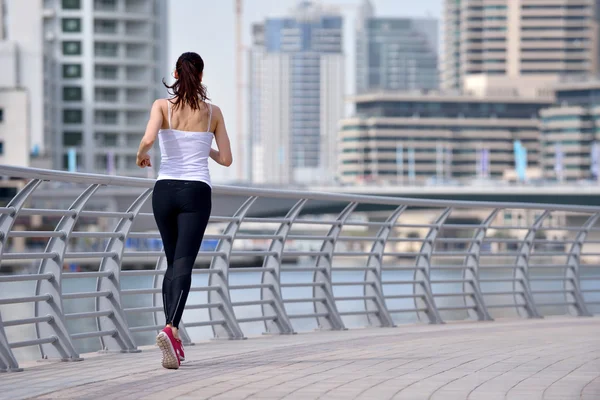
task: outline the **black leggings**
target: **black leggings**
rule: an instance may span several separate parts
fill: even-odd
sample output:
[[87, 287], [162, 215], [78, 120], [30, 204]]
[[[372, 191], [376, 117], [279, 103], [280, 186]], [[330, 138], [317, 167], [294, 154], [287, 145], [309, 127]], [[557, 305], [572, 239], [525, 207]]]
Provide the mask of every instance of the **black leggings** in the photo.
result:
[[153, 212], [162, 240], [167, 262], [167, 269], [164, 277], [162, 289], [164, 310], [167, 323], [178, 328], [191, 286], [192, 271], [209, 219], [212, 207], [210, 186], [203, 182], [179, 180], [158, 180], [155, 185], [152, 198]]

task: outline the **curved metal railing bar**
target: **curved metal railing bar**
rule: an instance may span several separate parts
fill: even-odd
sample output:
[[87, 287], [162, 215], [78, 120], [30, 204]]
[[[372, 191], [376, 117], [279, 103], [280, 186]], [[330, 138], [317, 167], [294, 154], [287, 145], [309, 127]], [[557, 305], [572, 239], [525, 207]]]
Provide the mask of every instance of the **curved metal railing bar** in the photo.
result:
[[[529, 268], [530, 260], [533, 249], [535, 237], [538, 231], [542, 226], [546, 218], [551, 214], [551, 210], [545, 210], [541, 215], [537, 217], [528, 231], [525, 237], [521, 242], [516, 261], [516, 267], [513, 273], [513, 288], [515, 305], [518, 306], [517, 296], [522, 296], [526, 304], [522, 307], [517, 307], [518, 313], [524, 308], [529, 318], [543, 318], [536, 306], [532, 292], [529, 277], [530, 273]], [[517, 291], [517, 286], [520, 286], [521, 290]]]
[[99, 337], [103, 350], [129, 352], [137, 352], [137, 346], [127, 323], [126, 317], [122, 306], [120, 278], [121, 268], [126, 239], [130, 232], [135, 219], [152, 193], [152, 189], [146, 189], [131, 205], [126, 212], [127, 217], [120, 219], [113, 232], [119, 235], [109, 239], [105, 252], [111, 255], [103, 257], [99, 268], [99, 272], [110, 272], [108, 276], [97, 277], [96, 292], [106, 291], [111, 292], [110, 296], [96, 298], [96, 311], [98, 315], [96, 319], [98, 331], [115, 331], [114, 335]]
[[263, 264], [264, 273], [262, 273], [261, 282], [264, 286], [261, 290], [261, 302], [262, 314], [265, 319], [265, 329], [266, 333], [288, 334], [294, 333], [292, 323], [285, 309], [281, 291], [281, 273], [284, 247], [288, 236], [296, 219], [308, 201], [300, 198], [284, 217], [284, 220], [276, 231], [269, 247], [269, 253], [265, 258]]
[[482, 321], [491, 320], [493, 319], [489, 313], [484, 300], [481, 290], [479, 272], [480, 255], [483, 242], [489, 227], [496, 218], [501, 209], [495, 208], [482, 223], [483, 227], [476, 230], [470, 245], [468, 249], [468, 253], [465, 258], [465, 267], [462, 278], [464, 280], [463, 285], [463, 291], [466, 292], [469, 286], [473, 292], [473, 296], [465, 296], [465, 306], [469, 307], [467, 311], [471, 317]]
[[590, 230], [597, 222], [600, 217], [600, 213], [595, 213], [589, 217], [582, 227], [580, 231], [572, 244], [568, 254], [567, 265], [565, 272], [564, 288], [565, 292], [565, 300], [568, 304], [568, 308], [573, 311], [576, 316], [592, 316], [585, 303], [580, 285], [581, 275], [580, 277], [581, 256], [583, 247]]
[[367, 315], [370, 326], [391, 327], [396, 326], [387, 306], [383, 290], [382, 274], [383, 272], [383, 259], [387, 243], [394, 226], [401, 215], [406, 209], [406, 206], [399, 206], [386, 220], [386, 224], [380, 228], [376, 236], [371, 249], [371, 253], [367, 261], [367, 270], [365, 271], [364, 280], [367, 284], [364, 287], [364, 295], [369, 298], [365, 300], [365, 309], [371, 312]]
[[[235, 237], [238, 232], [246, 214], [258, 198], [257, 196], [250, 196], [237, 211], [223, 233], [226, 237], [220, 240], [216, 250], [218, 254], [213, 259], [209, 269], [218, 272], [209, 275], [208, 283], [209, 287], [216, 287], [216, 290], [212, 290], [208, 292], [208, 303], [216, 307], [209, 308], [210, 321], [214, 323], [212, 326], [215, 338], [243, 339], [244, 335], [239, 325], [239, 319], [237, 319], [230, 298], [230, 292], [232, 288], [228, 281], [230, 258], [232, 253]], [[220, 320], [225, 321], [222, 323], [215, 323]]]
[[332, 265], [335, 247], [341, 232], [344, 224], [358, 205], [356, 202], [350, 202], [342, 211], [331, 225], [330, 229], [324, 240], [315, 264], [315, 270], [313, 274], [313, 298], [320, 300], [314, 302], [314, 312], [318, 315], [317, 319], [319, 328], [324, 329], [342, 330], [346, 328], [337, 307], [333, 291], [332, 276]]
[[[53, 255], [53, 257], [43, 259], [40, 264], [38, 274], [51, 274], [54, 278], [47, 280], [40, 280], [36, 282], [35, 296], [49, 296], [48, 301], [34, 302], [35, 318], [49, 318], [48, 322], [35, 322], [36, 338], [41, 341], [39, 345], [40, 352], [43, 358], [52, 357], [73, 360], [81, 360], [73, 342], [79, 336], [69, 334], [66, 324], [66, 316], [64, 312], [63, 299], [66, 298], [62, 292], [62, 276], [63, 262], [67, 253], [69, 238], [85, 205], [99, 188], [100, 184], [91, 184], [73, 203], [60, 220], [56, 227], [54, 232], [60, 232], [61, 236], [50, 238], [44, 253]], [[49, 337], [55, 340], [45, 342]]]
[[[33, 179], [21, 190], [17, 194], [8, 204], [5, 211], [0, 216], [0, 262], [1, 262], [8, 238], [8, 233], [11, 231], [19, 211], [23, 208], [29, 198], [41, 183], [40, 179]], [[12, 351], [3, 326], [1, 314], [0, 312], [0, 371], [4, 372], [9, 371], [14, 372], [23, 370], [18, 367], [18, 363]]]
[[436, 220], [431, 226], [429, 231], [424, 240], [415, 264], [413, 291], [415, 306], [416, 309], [425, 309], [424, 313], [427, 317], [430, 323], [439, 324], [443, 322], [436, 305], [431, 286], [430, 277], [431, 260], [434, 250], [436, 239], [445, 222], [452, 212], [453, 208], [449, 207], [443, 210]]

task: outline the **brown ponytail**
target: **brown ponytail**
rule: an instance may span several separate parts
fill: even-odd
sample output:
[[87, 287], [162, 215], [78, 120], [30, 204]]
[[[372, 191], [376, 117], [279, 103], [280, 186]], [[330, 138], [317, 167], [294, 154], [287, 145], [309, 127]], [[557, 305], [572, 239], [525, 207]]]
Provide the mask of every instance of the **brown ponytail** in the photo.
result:
[[174, 98], [173, 104], [175, 109], [183, 103], [188, 105], [194, 110], [200, 109], [200, 103], [208, 100], [206, 87], [201, 83], [201, 77], [204, 67], [204, 61], [197, 53], [191, 52], [186, 52], [181, 55], [177, 61], [176, 66], [176, 70], [178, 74], [178, 78], [173, 85], [167, 85], [163, 78], [163, 83], [170, 93]]

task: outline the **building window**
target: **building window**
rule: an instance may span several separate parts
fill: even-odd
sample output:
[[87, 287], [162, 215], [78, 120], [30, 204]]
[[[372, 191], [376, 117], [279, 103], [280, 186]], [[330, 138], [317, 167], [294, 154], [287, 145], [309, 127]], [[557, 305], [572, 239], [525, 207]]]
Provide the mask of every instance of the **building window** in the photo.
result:
[[116, 10], [117, 6], [117, 0], [95, 0], [94, 3], [94, 9], [96, 10], [111, 11]]
[[118, 145], [118, 135], [115, 133], [96, 133], [95, 136], [96, 143], [98, 146], [105, 147], [117, 147]]
[[82, 132], [64, 132], [63, 135], [63, 146], [74, 147], [78, 147], [82, 145]]
[[3, 122], [4, 120], [4, 111], [1, 107], [0, 109], [0, 122]]
[[63, 101], [81, 101], [82, 99], [82, 89], [81, 87], [73, 86], [65, 86], [67, 87], [63, 87]]
[[83, 111], [79, 109], [67, 109], [63, 110], [63, 123], [66, 124], [81, 124], [83, 121]]
[[94, 22], [94, 29], [95, 33], [107, 33], [112, 34], [117, 32], [117, 22], [116, 20], [112, 20], [96, 19]]
[[82, 49], [81, 42], [79, 41], [64, 41], [62, 45], [63, 49], [63, 54], [66, 55], [81, 55], [82, 53]]
[[2, 141], [0, 141], [0, 155], [3, 155], [4, 153], [4, 142]]
[[104, 172], [106, 172], [108, 168], [108, 156], [105, 154], [97, 154], [95, 157], [95, 166], [96, 170]]
[[79, 64], [64, 64], [63, 67], [63, 78], [70, 79], [81, 78], [82, 76], [82, 66]]
[[118, 100], [118, 89], [114, 88], [96, 88], [95, 91], [95, 101], [110, 102], [117, 102]]
[[117, 66], [107, 65], [96, 65], [95, 68], [95, 78], [99, 79], [103, 79], [116, 80], [118, 76], [118, 68]]
[[118, 52], [118, 43], [102, 42], [96, 42], [94, 46], [94, 51], [96, 56], [105, 57], [116, 57]]
[[116, 125], [118, 122], [118, 113], [117, 111], [107, 110], [99, 110], [95, 111], [95, 123], [99, 124], [108, 125]]
[[63, 32], [74, 33], [81, 32], [81, 19], [77, 18], [63, 18], [62, 21], [62, 28]]
[[62, 8], [65, 9], [70, 10], [81, 9], [81, 4], [80, 0], [62, 0]]

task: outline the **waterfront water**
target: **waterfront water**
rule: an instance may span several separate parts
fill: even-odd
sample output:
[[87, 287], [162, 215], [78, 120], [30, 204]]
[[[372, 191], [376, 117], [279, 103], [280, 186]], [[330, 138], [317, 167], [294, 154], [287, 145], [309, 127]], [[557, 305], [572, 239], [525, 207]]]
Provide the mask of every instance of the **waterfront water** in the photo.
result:
[[[18, 282], [14, 283], [0, 283], [0, 298], [34, 295], [35, 282]], [[3, 320], [32, 317], [34, 312], [32, 304], [0, 306], [0, 312]], [[96, 279], [92, 278], [63, 280], [63, 293], [95, 291]], [[256, 284], [261, 282], [261, 273], [235, 270], [230, 273], [230, 285]], [[34, 325], [5, 328], [10, 342], [35, 339]], [[94, 311], [95, 299], [64, 300], [65, 313]], [[153, 276], [122, 277], [122, 289], [152, 288]], [[333, 282], [364, 282], [364, 271], [338, 271], [334, 269], [332, 276]], [[70, 333], [90, 332], [97, 329], [95, 319], [67, 320]], [[122, 299], [124, 308], [152, 306], [152, 295], [125, 295]], [[582, 290], [600, 289], [600, 269], [584, 269], [581, 277], [592, 277], [596, 280], [582, 280]], [[155, 325], [153, 313], [137, 313], [128, 315], [129, 327]], [[312, 272], [282, 272], [282, 283], [312, 282]], [[282, 294], [284, 299], [312, 297], [312, 287], [282, 288]], [[260, 299], [260, 289], [231, 291], [232, 302], [255, 300]], [[463, 291], [462, 283], [433, 283], [432, 288], [434, 293], [459, 293]], [[183, 322], [209, 321], [208, 309], [185, 310]], [[364, 285], [334, 287], [335, 297], [363, 295]], [[383, 271], [382, 281], [413, 280], [413, 271]], [[461, 270], [437, 270], [431, 270], [431, 280], [461, 279]], [[285, 304], [289, 314], [304, 314], [313, 312], [313, 302]], [[384, 285], [384, 295], [412, 294], [413, 288], [410, 284], [396, 285]], [[531, 281], [532, 290], [561, 290], [564, 282], [552, 281]], [[187, 329], [193, 341], [212, 338], [212, 327], [198, 327]], [[481, 283], [482, 293], [514, 290], [511, 282], [499, 283]], [[76, 340], [77, 350], [83, 353], [99, 350], [99, 339]], [[238, 318], [261, 316], [261, 306], [244, 306], [234, 309]], [[486, 305], [513, 304], [513, 295], [484, 295]], [[386, 301], [389, 309], [414, 309], [414, 299], [391, 299]], [[464, 306], [463, 297], [435, 297], [437, 307]], [[364, 310], [364, 301], [337, 301], [339, 312]], [[292, 320], [295, 330], [301, 332], [318, 328], [314, 318]], [[240, 325], [248, 337], [259, 335], [264, 331], [264, 324], [259, 321]], [[15, 349], [15, 354], [19, 360], [29, 360], [39, 358], [37, 347]], [[419, 322], [419, 317], [415, 312], [393, 313], [394, 320], [398, 324]], [[480, 272], [480, 279], [509, 278], [513, 275], [511, 271], [486, 271], [483, 267]], [[514, 307], [489, 309], [494, 318], [517, 317], [518, 313]], [[344, 316], [344, 321], [348, 328], [367, 326], [367, 316]], [[564, 294], [541, 294], [534, 296], [537, 303], [554, 303], [564, 301]], [[442, 318], [447, 321], [467, 319], [467, 311], [441, 311]], [[531, 277], [558, 277], [558, 271], [536, 267], [531, 270]], [[188, 301], [188, 305], [207, 303], [207, 292], [191, 292]], [[155, 332], [135, 334], [137, 345], [153, 344]], [[544, 315], [566, 314], [566, 306], [539, 307]], [[193, 287], [207, 286], [209, 278], [206, 274], [193, 275]], [[600, 301], [600, 291], [585, 293], [586, 301]], [[600, 305], [592, 305], [589, 310], [600, 314]], [[164, 321], [160, 312], [159, 324]], [[353, 264], [344, 262], [344, 267]]]

